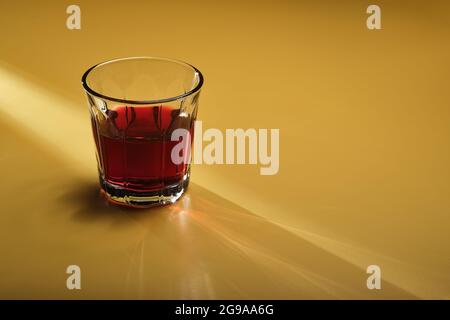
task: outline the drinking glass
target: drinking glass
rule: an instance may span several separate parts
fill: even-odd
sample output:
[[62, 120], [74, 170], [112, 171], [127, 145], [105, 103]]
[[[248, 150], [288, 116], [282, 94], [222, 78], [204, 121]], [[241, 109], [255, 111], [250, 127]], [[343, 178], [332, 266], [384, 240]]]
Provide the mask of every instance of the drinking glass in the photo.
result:
[[[197, 116], [199, 95], [203, 84], [203, 77], [200, 71], [191, 65], [177, 60], [152, 57], [131, 57], [108, 61], [93, 66], [84, 73], [82, 81], [87, 97], [96, 149], [96, 153], [101, 190], [111, 202], [134, 207], [145, 207], [175, 202], [185, 191], [189, 183], [191, 148], [194, 131], [194, 122]], [[174, 161], [172, 151], [177, 144], [182, 143], [183, 137], [172, 135], [176, 129], [185, 129], [185, 146], [178, 151], [183, 161]]]

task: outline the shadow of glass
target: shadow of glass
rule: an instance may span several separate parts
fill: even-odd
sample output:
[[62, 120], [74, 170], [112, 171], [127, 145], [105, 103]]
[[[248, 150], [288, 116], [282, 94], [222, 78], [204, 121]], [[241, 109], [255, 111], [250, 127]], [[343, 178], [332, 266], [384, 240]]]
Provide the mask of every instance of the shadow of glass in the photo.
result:
[[65, 192], [60, 196], [58, 200], [68, 206], [74, 209], [72, 219], [78, 222], [87, 223], [104, 220], [110, 220], [118, 224], [134, 221], [143, 215], [147, 220], [155, 215], [170, 211], [169, 206], [149, 208], [133, 208], [110, 203], [102, 193], [98, 184], [91, 181], [81, 181], [81, 180], [67, 187]]

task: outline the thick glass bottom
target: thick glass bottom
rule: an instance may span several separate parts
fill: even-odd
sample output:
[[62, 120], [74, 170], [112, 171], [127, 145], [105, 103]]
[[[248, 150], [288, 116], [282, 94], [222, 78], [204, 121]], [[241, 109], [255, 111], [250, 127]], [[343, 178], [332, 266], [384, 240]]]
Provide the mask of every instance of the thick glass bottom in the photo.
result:
[[165, 205], [173, 203], [179, 199], [187, 189], [189, 182], [189, 171], [179, 183], [164, 187], [164, 188], [152, 191], [148, 191], [142, 192], [134, 190], [130, 190], [113, 184], [106, 181], [100, 176], [100, 183], [102, 192], [109, 202], [123, 206], [140, 208], [144, 208]]

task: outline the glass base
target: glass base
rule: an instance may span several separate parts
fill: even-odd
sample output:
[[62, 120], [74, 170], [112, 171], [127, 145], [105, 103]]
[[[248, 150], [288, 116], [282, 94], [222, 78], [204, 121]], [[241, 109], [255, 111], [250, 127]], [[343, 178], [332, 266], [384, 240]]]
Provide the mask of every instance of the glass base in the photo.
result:
[[140, 208], [144, 208], [172, 204], [180, 198], [187, 189], [189, 182], [189, 173], [187, 173], [179, 183], [165, 187], [165, 188], [149, 192], [141, 192], [129, 190], [119, 186], [111, 184], [100, 177], [100, 183], [102, 192], [109, 202], [123, 206]]

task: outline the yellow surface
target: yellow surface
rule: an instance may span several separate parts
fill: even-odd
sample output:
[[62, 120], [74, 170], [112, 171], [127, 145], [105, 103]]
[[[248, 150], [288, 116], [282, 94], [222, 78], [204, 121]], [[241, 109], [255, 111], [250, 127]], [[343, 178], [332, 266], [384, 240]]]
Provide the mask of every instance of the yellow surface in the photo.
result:
[[[382, 30], [370, 31], [365, 27], [367, 1], [161, 1], [76, 1], [81, 8], [82, 30], [66, 30], [66, 8], [71, 1], [3, 1], [0, 5], [0, 129], [1, 202], [0, 227], [0, 298], [409, 298], [450, 298], [450, 181], [449, 66], [450, 4], [446, 1], [376, 1], [382, 10]], [[192, 170], [192, 182], [189, 192], [173, 206], [139, 211], [114, 208], [105, 204], [98, 195], [96, 166], [86, 101], [79, 82], [82, 74], [90, 65], [112, 58], [139, 55], [164, 56], [188, 61], [204, 72], [206, 83], [200, 99], [199, 116], [205, 128], [280, 128], [280, 174], [260, 177], [258, 166], [195, 165]], [[65, 268], [72, 263], [81, 266], [82, 290], [67, 291]], [[366, 286], [366, 268], [373, 263], [382, 269], [382, 290], [369, 291]]]

